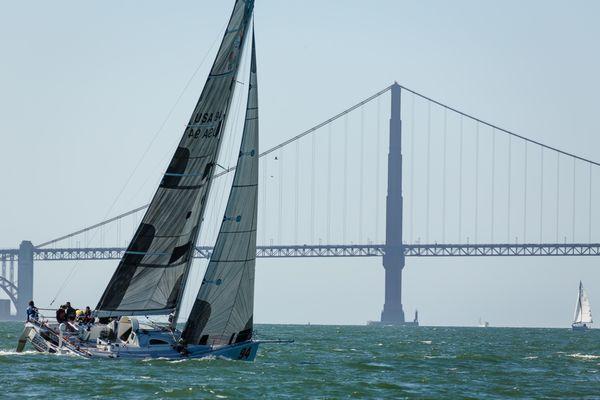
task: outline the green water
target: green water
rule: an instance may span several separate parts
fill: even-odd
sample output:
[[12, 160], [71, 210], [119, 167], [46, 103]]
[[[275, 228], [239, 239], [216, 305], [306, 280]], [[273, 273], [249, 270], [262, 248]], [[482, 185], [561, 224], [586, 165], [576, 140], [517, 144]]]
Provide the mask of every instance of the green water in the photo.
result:
[[294, 338], [296, 342], [290, 345], [263, 345], [254, 363], [220, 360], [144, 360], [87, 360], [71, 357], [44, 355], [30, 351], [18, 356], [14, 351], [21, 324], [0, 322], [0, 398], [23, 398], [30, 395], [48, 398], [112, 398], [117, 399], [204, 398], [299, 398], [303, 399], [372, 398], [392, 399], [407, 398], [600, 398], [600, 330], [583, 333], [574, 333], [566, 329], [434, 328], [414, 328], [258, 325], [257, 330], [262, 338]]

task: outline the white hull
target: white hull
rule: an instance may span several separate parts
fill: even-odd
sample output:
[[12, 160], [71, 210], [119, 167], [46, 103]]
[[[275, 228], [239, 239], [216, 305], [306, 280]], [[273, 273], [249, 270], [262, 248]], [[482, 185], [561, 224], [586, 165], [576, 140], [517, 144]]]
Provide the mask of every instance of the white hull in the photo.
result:
[[572, 330], [575, 331], [586, 331], [590, 329], [591, 328], [588, 324], [582, 323], [573, 323], [572, 326]]
[[153, 340], [160, 341], [166, 344], [160, 344], [141, 346], [134, 345], [118, 340], [113, 342], [97, 339], [93, 341], [83, 341], [75, 334], [67, 334], [61, 335], [58, 330], [49, 325], [28, 322], [19, 341], [18, 351], [22, 351], [26, 343], [30, 343], [37, 351], [46, 353], [64, 355], [75, 355], [87, 358], [95, 358], [170, 359], [222, 358], [235, 360], [254, 361], [260, 341], [248, 341], [226, 345], [217, 346], [201, 345], [191, 345], [182, 350], [178, 350], [172, 334], [166, 331], [156, 331], [148, 333]]

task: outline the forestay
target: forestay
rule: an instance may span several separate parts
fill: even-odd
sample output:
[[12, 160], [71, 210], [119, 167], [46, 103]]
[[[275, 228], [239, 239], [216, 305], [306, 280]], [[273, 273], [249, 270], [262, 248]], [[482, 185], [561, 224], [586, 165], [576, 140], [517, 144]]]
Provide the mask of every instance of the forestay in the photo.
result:
[[225, 213], [209, 264], [183, 333], [182, 338], [189, 344], [207, 344], [216, 345], [236, 343], [248, 340], [252, 337], [256, 243], [258, 184], [258, 109], [256, 59], [254, 38], [253, 40], [249, 91], [244, 129], [236, 170]]
[[182, 138], [157, 191], [144, 217], [97, 306], [97, 315], [101, 316], [167, 314], [175, 310], [180, 302], [193, 256], [194, 249], [204, 212], [220, 147], [224, 126], [236, 84], [237, 75], [249, 22], [253, 11], [253, 0], [237, 0], [226, 31], [209, 76]]

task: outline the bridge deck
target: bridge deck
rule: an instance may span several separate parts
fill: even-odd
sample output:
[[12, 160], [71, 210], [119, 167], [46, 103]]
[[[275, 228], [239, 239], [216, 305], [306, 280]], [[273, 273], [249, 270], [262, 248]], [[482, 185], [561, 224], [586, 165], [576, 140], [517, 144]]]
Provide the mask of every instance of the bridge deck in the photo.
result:
[[[511, 256], [600, 256], [600, 243], [588, 244], [577, 243], [575, 244], [404, 244], [404, 254], [408, 257], [480, 257]], [[257, 246], [257, 257], [263, 258], [333, 257], [382, 257], [385, 253], [385, 244], [364, 244], [362, 245], [297, 245]], [[34, 260], [43, 261], [89, 260], [119, 260], [123, 255], [126, 248], [35, 248], [34, 253]], [[207, 246], [197, 246], [195, 258], [209, 258], [213, 248]], [[16, 259], [18, 255], [18, 249], [0, 249], [0, 259]]]

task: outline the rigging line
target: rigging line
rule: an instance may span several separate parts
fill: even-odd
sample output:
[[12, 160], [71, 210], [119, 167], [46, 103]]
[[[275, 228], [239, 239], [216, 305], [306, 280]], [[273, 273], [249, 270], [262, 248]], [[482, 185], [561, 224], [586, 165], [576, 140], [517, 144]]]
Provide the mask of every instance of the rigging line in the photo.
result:
[[461, 115], [495, 129], [509, 135], [540, 146], [567, 156], [578, 159], [578, 160], [590, 163], [596, 166], [600, 166], [600, 163], [576, 155], [542, 143], [515, 133], [490, 123], [442, 103], [404, 86], [400, 85], [402, 89], [406, 90], [422, 98]]
[[[50, 306], [54, 304], [54, 303], [58, 297], [62, 292], [68, 283], [74, 275], [76, 271], [76, 269], [79, 264], [81, 260], [76, 260], [73, 264], [68, 274], [59, 287], [57, 291], [50, 302]], [[87, 234], [89, 230], [88, 228], [87, 230], [83, 230], [84, 234], [84, 239], [85, 247], [89, 247], [89, 243]], [[91, 239], [92, 241], [95, 237], [98, 231], [94, 231]], [[67, 237], [73, 236], [72, 234]], [[99, 226], [104, 225], [103, 223]]]
[[295, 167], [295, 198], [294, 202], [295, 208], [295, 214], [294, 237], [294, 243], [298, 244], [298, 236], [299, 214], [299, 190], [300, 180], [299, 173], [300, 143], [299, 141], [296, 142]]
[[575, 243], [576, 213], [576, 161], [577, 160], [573, 159], [573, 183], [572, 204], [572, 242]]
[[283, 149], [279, 149], [279, 157], [278, 161], [279, 165], [279, 205], [278, 232], [278, 236], [277, 238], [280, 244], [281, 242], [282, 228], [283, 210], [282, 212], [283, 202], [283, 174], [282, 153]]
[[379, 205], [378, 199], [380, 195], [380, 165], [381, 161], [380, 154], [381, 142], [380, 144], [381, 134], [380, 121], [381, 117], [380, 113], [381, 105], [380, 98], [378, 98], [377, 101], [376, 142], [376, 170], [375, 181], [376, 187], [375, 191], [376, 195], [374, 196], [375, 202], [374, 208], [375, 210], [375, 240], [378, 241], [379, 237]]
[[[154, 134], [150, 142], [120, 191], [106, 213], [104, 219], [108, 216], [122, 195], [125, 189], [128, 185], [130, 181], [137, 171], [139, 167], [157, 138], [164, 128], [184, 95], [199, 71], [206, 61], [213, 48], [226, 28], [227, 24], [225, 24], [222, 28], [205, 54], [200, 63], [196, 68], [186, 83], [158, 129]], [[145, 205], [129, 212], [121, 214], [120, 216], [113, 218], [85, 229], [83, 229], [73, 234], [67, 235], [60, 238], [43, 243], [35, 247], [43, 247], [55, 243], [59, 241], [104, 225], [122, 217], [139, 211], [147, 207], [149, 205]]]
[[327, 217], [327, 243], [331, 245], [331, 202], [332, 180], [332, 123], [328, 127], [328, 165], [327, 172], [328, 170], [327, 183]]
[[411, 243], [414, 243], [415, 236], [414, 235], [415, 231], [414, 226], [414, 215], [415, 211], [414, 200], [414, 178], [415, 142], [415, 128], [416, 124], [415, 117], [415, 102], [416, 96], [412, 94], [411, 124], [410, 145], [411, 143], [410, 152], [410, 194], [409, 192], [410, 200], [410, 212], [409, 216], [410, 220], [410, 239]]
[[[339, 113], [333, 117], [281, 143], [266, 150], [259, 154], [260, 158], [272, 153], [309, 134], [323, 127], [344, 116], [365, 104], [366, 104], [392, 89], [390, 85], [384, 89], [380, 91], [349, 108]], [[87, 228], [81, 230], [76, 233], [79, 234], [84, 232], [112, 222], [116, 219], [124, 217], [135, 213], [148, 207], [150, 204], [146, 204], [135, 209], [121, 214], [118, 216], [104, 221]], [[66, 235], [60, 238], [48, 241], [34, 247], [43, 247], [72, 236], [73, 235]], [[214, 176], [214, 180], [233, 171], [237, 168], [234, 166], [220, 172]]]
[[443, 194], [442, 195], [442, 242], [445, 243], [446, 231], [446, 197], [447, 187], [446, 180], [447, 158], [447, 111], [448, 110], [444, 109], [444, 117], [443, 140], [443, 152], [442, 189]]
[[188, 80], [174, 103], [168, 112], [162, 123], [154, 134], [144, 152], [115, 199], [109, 208], [109, 211], [105, 214], [105, 218], [108, 216], [118, 201], [148, 153], [159, 135], [163, 130], [176, 108], [199, 71], [206, 61], [214, 46], [222, 35], [222, 32], [226, 29], [227, 23], [222, 28], [220, 32], [216, 37], [200, 63], [196, 68]]
[[462, 197], [463, 193], [462, 189], [463, 183], [463, 147], [464, 125], [464, 120], [461, 114], [460, 121], [460, 128], [459, 151], [459, 190], [458, 213], [458, 243], [461, 243], [462, 239]]
[[491, 243], [494, 243], [494, 236], [495, 214], [495, 169], [496, 147], [496, 133], [495, 129], [492, 129], [492, 157], [491, 164], [492, 162], [491, 174], [491, 184], [492, 188], [491, 189], [492, 193], [491, 200], [491, 233], [490, 237], [491, 239]]
[[512, 137], [508, 135], [508, 163], [507, 196], [507, 243], [510, 243], [511, 237], [510, 239], [511, 233], [511, 192], [512, 170]]
[[364, 105], [361, 109], [360, 136], [360, 149], [359, 170], [360, 168], [359, 177], [359, 194], [358, 233], [358, 239], [359, 243], [362, 243], [363, 221], [363, 208], [364, 186]]
[[264, 164], [262, 164], [262, 189], [261, 187], [262, 193], [262, 244], [267, 245], [266, 236], [267, 229], [264, 228], [267, 226], [267, 168], [268, 159], [265, 159]]
[[[234, 158], [234, 154], [237, 156], [240, 150], [241, 141], [240, 124], [245, 124], [245, 113], [241, 113], [242, 105], [247, 97], [247, 89], [241, 90], [236, 85], [230, 107], [229, 116], [225, 125], [223, 137], [221, 141], [221, 149], [215, 161], [217, 165], [224, 169], [218, 162], [224, 163], [228, 162]], [[213, 244], [221, 227], [222, 216], [225, 212], [227, 200], [232, 185], [223, 181], [215, 182], [213, 177], [213, 185], [208, 197], [204, 220], [210, 223], [202, 223], [201, 231], [197, 239], [208, 240]], [[242, 57], [240, 61], [239, 72], [244, 76], [248, 75], [246, 66], [248, 61], [241, 63], [246, 57]], [[231, 183], [233, 183], [233, 177], [231, 177]], [[244, 122], [240, 121], [244, 118]]]
[[475, 215], [474, 238], [474, 243], [477, 244], [478, 242], [478, 227], [479, 205], [479, 163], [480, 141], [480, 126], [478, 122], [476, 124], [476, 130], [475, 147], [476, 145], [475, 154]]
[[343, 242], [346, 243], [347, 223], [347, 203], [348, 195], [347, 197], [348, 189], [348, 173], [347, 175], [348, 167], [348, 114], [344, 118], [344, 166], [343, 189], [343, 214], [342, 219], [343, 225], [342, 234]]
[[319, 129], [344, 116], [368, 103], [390, 90], [392, 86], [389, 86], [384, 89], [378, 92], [362, 101], [347, 109], [341, 112], [327, 120], [299, 134], [267, 150], [259, 155], [261, 157], [268, 154], [297, 140]]
[[426, 184], [426, 230], [425, 237], [427, 242], [429, 243], [430, 225], [430, 175], [431, 143], [431, 101], [428, 104], [428, 114], [427, 137], [427, 165], [426, 169], [427, 173]]
[[591, 243], [592, 233], [592, 164], [588, 164], [589, 166], [589, 202], [588, 207], [589, 205], [588, 212], [588, 242]]
[[541, 158], [540, 165], [540, 230], [539, 234], [540, 238], [540, 243], [543, 243], [543, 209], [544, 187], [544, 148], [540, 146], [540, 160]]
[[524, 194], [523, 198], [524, 203], [523, 208], [523, 243], [528, 243], [526, 242], [527, 214], [527, 196], [528, 166], [528, 151], [527, 142], [523, 142], [525, 147], [524, 150]]
[[311, 154], [312, 158], [311, 167], [311, 211], [310, 232], [311, 242], [315, 244], [315, 185], [316, 187], [315, 178], [316, 151], [316, 137], [313, 133], [311, 136], [312, 141], [311, 146], [312, 144], [312, 150]]
[[556, 153], [557, 155], [557, 172], [556, 177], [557, 175], [556, 194], [556, 243], [559, 243], [559, 217], [560, 207], [559, 208], [560, 201], [560, 153]]

